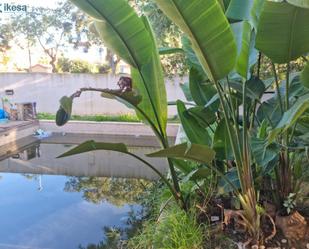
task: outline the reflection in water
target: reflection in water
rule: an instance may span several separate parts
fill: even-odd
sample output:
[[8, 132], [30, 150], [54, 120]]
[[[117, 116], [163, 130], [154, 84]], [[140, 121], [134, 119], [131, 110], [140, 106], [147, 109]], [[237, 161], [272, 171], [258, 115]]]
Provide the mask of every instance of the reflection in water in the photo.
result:
[[[117, 193], [122, 196], [121, 201], [117, 201], [107, 190], [108, 186], [104, 195], [100, 195], [100, 199], [91, 199], [91, 203], [84, 199], [85, 188], [81, 188], [80, 191], [69, 192], [63, 191], [73, 179], [62, 176], [49, 176], [43, 175], [42, 179], [44, 187], [40, 193], [37, 189], [38, 185], [38, 178], [34, 176], [25, 176], [17, 174], [2, 174], [3, 178], [0, 182], [0, 213], [1, 225], [6, 228], [0, 230], [0, 248], [7, 248], [56, 249], [64, 249], [77, 248], [79, 245], [86, 246], [92, 243], [103, 245], [111, 239], [106, 234], [102, 237], [102, 229], [104, 229], [116, 227], [124, 231], [129, 227], [130, 223], [128, 219], [133, 213], [135, 214], [142, 209], [137, 203], [133, 203], [134, 195], [128, 195], [125, 189], [135, 189], [136, 193], [141, 193], [144, 188], [138, 189], [138, 180], [124, 180], [125, 184], [119, 179], [110, 181], [112, 186], [116, 186], [118, 181], [120, 187], [117, 189]], [[92, 189], [97, 192], [101, 192], [93, 184]], [[96, 184], [100, 189], [104, 189], [100, 184]], [[125, 203], [125, 199], [131, 201], [130, 204]], [[121, 186], [127, 186], [123, 190]], [[131, 187], [131, 181], [133, 181], [133, 186]], [[114, 203], [107, 201], [111, 199]], [[108, 181], [104, 181], [107, 186]], [[98, 179], [94, 179], [99, 183]], [[132, 196], [127, 199], [127, 196]], [[121, 235], [123, 238], [123, 231]]]
[[[0, 170], [2, 179], [0, 181], [0, 216], [1, 224], [5, 229], [0, 229], [0, 249], [6, 248], [57, 249], [83, 248], [92, 249], [113, 248], [121, 239], [126, 237], [136, 226], [131, 224], [138, 224], [141, 208], [136, 202], [138, 198], [151, 183], [145, 180], [108, 178], [94, 176], [117, 176], [142, 177], [151, 179], [155, 178], [153, 174], [133, 160], [119, 154], [95, 152], [63, 159], [54, 158], [68, 149], [62, 144], [41, 144], [32, 149], [28, 148], [10, 158], [0, 162]], [[149, 148], [142, 148], [139, 152], [137, 148], [132, 148], [141, 154], [149, 152]], [[159, 163], [160, 170], [165, 171], [165, 165]], [[71, 177], [63, 176], [64, 175], [71, 175]]]
[[[64, 158], [57, 159], [56, 157], [69, 149], [68, 145], [58, 144], [47, 144], [41, 143], [40, 146], [36, 145], [35, 148], [30, 148], [14, 155], [14, 156], [0, 162], [0, 172], [18, 173], [25, 174], [41, 174], [58, 175], [79, 176], [110, 177], [133, 178], [141, 178], [153, 180], [159, 177], [150, 169], [136, 159], [118, 152], [106, 151], [95, 151]], [[147, 158], [147, 160], [151, 162], [163, 173], [167, 172], [167, 165], [166, 160], [162, 159]], [[128, 149], [142, 157], [146, 154], [155, 150], [154, 148], [148, 147], [132, 147]]]
[[25, 161], [33, 159], [37, 157], [40, 157], [40, 143], [38, 143], [25, 149], [13, 155], [12, 156], [13, 159], [16, 159], [25, 160]]
[[132, 179], [119, 179], [115, 178], [95, 177], [70, 177], [68, 181], [66, 182], [64, 190], [68, 192], [83, 192], [83, 198], [88, 201], [97, 204], [102, 203], [104, 200], [116, 206], [122, 206], [126, 204], [133, 204], [137, 202], [139, 197], [141, 196], [148, 186], [149, 188], [152, 183], [146, 180]]
[[133, 236], [137, 234], [137, 232], [141, 229], [143, 218], [141, 210], [137, 212], [133, 210], [129, 212], [127, 222], [127, 226], [123, 227], [104, 227], [103, 230], [103, 237], [104, 239], [98, 243], [91, 243], [85, 246], [79, 245], [78, 249], [122, 249], [126, 248], [127, 238], [131, 238]]

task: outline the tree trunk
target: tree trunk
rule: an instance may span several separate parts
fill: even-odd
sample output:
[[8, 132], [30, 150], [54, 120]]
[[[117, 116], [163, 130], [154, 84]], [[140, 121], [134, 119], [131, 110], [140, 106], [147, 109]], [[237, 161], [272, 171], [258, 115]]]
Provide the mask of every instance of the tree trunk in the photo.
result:
[[47, 54], [49, 55], [50, 59], [50, 63], [49, 63], [52, 67], [52, 71], [53, 73], [57, 73], [58, 71], [56, 66], [57, 58], [57, 50], [55, 50], [52, 48], [46, 51], [48, 52]]
[[31, 54], [30, 48], [28, 46], [28, 54], [29, 68], [29, 72], [32, 72], [32, 67], [31, 69], [32, 65]]
[[107, 49], [106, 58], [105, 58], [108, 63], [108, 64], [110, 67], [113, 75], [114, 74], [116, 73], [117, 66], [120, 60], [121, 59], [117, 57], [116, 61], [115, 58], [115, 54], [109, 49]]
[[56, 66], [56, 62], [57, 58], [55, 57], [51, 57], [50, 64], [52, 67], [52, 71], [53, 73], [57, 73], [58, 71]]

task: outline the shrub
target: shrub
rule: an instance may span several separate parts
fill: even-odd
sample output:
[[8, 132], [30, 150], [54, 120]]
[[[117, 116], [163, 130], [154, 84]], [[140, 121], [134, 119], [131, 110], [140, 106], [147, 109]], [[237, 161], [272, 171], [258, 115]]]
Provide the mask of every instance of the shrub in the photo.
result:
[[110, 66], [106, 64], [101, 64], [103, 65], [98, 65], [97, 68], [98, 73], [102, 74], [106, 74], [110, 72], [111, 71], [111, 67]]
[[80, 73], [92, 73], [93, 69], [93, 67], [89, 62], [81, 60], [71, 60], [67, 58], [61, 57], [63, 58], [59, 58], [57, 63], [57, 67], [60, 72]]
[[62, 57], [58, 59], [57, 65], [58, 71], [63, 72], [70, 72], [70, 65], [71, 61], [68, 58]]
[[71, 63], [70, 68], [70, 72], [73, 73], [91, 73], [92, 71], [92, 67], [90, 63], [85, 61], [79, 60], [72, 60]]
[[146, 249], [150, 248], [159, 249], [199, 249], [203, 248], [203, 229], [197, 224], [195, 215], [192, 213], [187, 213], [176, 206], [174, 206], [165, 210], [160, 217], [158, 222], [152, 221], [145, 223], [141, 233], [130, 240], [128, 244], [128, 249]]

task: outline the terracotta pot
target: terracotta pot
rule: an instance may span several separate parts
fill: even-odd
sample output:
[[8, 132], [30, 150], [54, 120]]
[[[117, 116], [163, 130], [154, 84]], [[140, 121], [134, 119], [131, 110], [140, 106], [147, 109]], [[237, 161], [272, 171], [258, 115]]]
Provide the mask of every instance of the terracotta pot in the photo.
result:
[[307, 223], [305, 219], [299, 212], [296, 211], [291, 214], [287, 216], [282, 216], [277, 213], [275, 223], [277, 227], [281, 229], [284, 235], [288, 240], [293, 241], [297, 241], [305, 238], [307, 230]]

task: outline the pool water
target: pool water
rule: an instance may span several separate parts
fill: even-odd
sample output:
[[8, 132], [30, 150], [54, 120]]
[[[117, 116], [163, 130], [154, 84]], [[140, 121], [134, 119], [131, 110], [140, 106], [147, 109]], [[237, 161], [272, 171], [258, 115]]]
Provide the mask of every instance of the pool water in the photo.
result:
[[49, 176], [45, 175], [30, 179], [18, 174], [1, 174], [0, 187], [0, 217], [2, 229], [0, 229], [0, 248], [30, 248], [34, 249], [39, 248], [61, 249], [78, 248], [79, 245], [87, 245], [91, 243], [97, 243], [103, 239], [103, 227], [121, 227], [126, 225], [125, 223], [129, 211], [138, 209], [139, 205], [130, 205], [116, 206], [104, 200], [98, 204], [92, 203], [84, 199], [81, 192], [65, 192], [64, 187], [69, 178], [62, 176]]
[[[148, 172], [141, 170], [138, 162], [129, 160], [114, 152], [92, 152], [74, 157], [59, 159], [55, 159], [59, 152], [63, 153], [71, 146], [60, 144], [37, 144], [13, 156], [0, 162], [0, 219], [1, 223], [0, 236], [0, 248], [30, 249], [62, 249], [85, 248], [90, 244], [97, 244], [105, 239], [104, 228], [109, 227], [126, 227], [129, 214], [133, 212], [139, 212], [142, 208], [134, 199], [145, 190], [138, 185], [140, 180], [117, 179], [113, 177], [124, 176], [127, 172], [130, 179], [136, 173], [138, 178], [142, 177], [151, 179], [155, 177]], [[145, 151], [141, 148], [142, 155]], [[138, 152], [138, 148], [133, 149]], [[122, 167], [125, 171], [121, 172]]]

